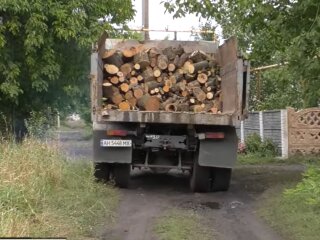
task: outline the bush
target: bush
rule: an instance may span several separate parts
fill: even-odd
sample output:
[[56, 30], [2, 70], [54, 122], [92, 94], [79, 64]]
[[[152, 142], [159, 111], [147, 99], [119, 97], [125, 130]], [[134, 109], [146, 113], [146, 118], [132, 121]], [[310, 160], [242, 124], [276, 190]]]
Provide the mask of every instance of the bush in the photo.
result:
[[255, 133], [253, 134], [248, 136], [245, 141], [246, 149], [247, 152], [250, 153], [257, 154], [257, 155], [262, 157], [271, 156], [276, 156], [278, 152], [277, 153], [277, 149], [273, 142], [269, 139], [264, 139], [266, 140], [262, 141], [259, 135]]
[[81, 164], [67, 162], [57, 149], [49, 146], [37, 140], [27, 139], [18, 145], [8, 141], [0, 144], [0, 236], [16, 237], [23, 236], [58, 236], [79, 239], [84, 235], [90, 234], [92, 229], [102, 217], [106, 217], [110, 220], [112, 216], [114, 207], [117, 202], [117, 193], [113, 188], [100, 184], [95, 183], [92, 176], [92, 167], [88, 164]]

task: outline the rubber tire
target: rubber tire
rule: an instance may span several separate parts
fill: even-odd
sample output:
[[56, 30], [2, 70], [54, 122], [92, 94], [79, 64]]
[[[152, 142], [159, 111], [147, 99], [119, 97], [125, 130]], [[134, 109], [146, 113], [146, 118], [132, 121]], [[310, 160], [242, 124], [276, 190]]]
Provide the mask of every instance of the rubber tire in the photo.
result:
[[99, 182], [104, 182], [104, 183], [109, 181], [110, 179], [111, 166], [107, 163], [94, 163], [94, 176], [96, 181]]
[[210, 190], [211, 184], [211, 175], [210, 168], [208, 167], [203, 167], [198, 164], [198, 160], [196, 159], [194, 162], [194, 166], [192, 172], [190, 183], [191, 190], [194, 192], [204, 192], [202, 193], [209, 192]]
[[115, 185], [121, 188], [128, 188], [129, 184], [130, 176], [130, 170], [131, 168], [130, 164], [115, 164], [113, 168], [113, 175], [115, 183]]
[[229, 189], [230, 185], [232, 170], [231, 168], [214, 168], [213, 171], [213, 176], [212, 191], [226, 191]]

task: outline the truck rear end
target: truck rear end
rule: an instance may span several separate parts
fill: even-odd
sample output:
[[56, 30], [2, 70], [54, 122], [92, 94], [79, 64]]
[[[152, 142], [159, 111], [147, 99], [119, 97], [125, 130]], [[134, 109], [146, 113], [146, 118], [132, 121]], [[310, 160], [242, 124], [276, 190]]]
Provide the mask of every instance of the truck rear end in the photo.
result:
[[[221, 47], [212, 42], [202, 41], [198, 42], [186, 41], [151, 41], [117, 40], [107, 39], [104, 35], [97, 44], [91, 56], [91, 85], [92, 115], [94, 139], [94, 156], [95, 176], [98, 180], [107, 181], [113, 178], [118, 187], [128, 187], [131, 168], [150, 169], [155, 172], [164, 172], [174, 169], [190, 172], [190, 187], [194, 192], [224, 191], [229, 188], [232, 168], [236, 161], [238, 140], [235, 129], [246, 116], [248, 103], [249, 63], [238, 54], [236, 38], [229, 38]], [[223, 97], [221, 110], [217, 111], [166, 111], [162, 110], [152, 111], [137, 109], [133, 110], [129, 109], [123, 110], [108, 108], [102, 103], [105, 99], [103, 88], [105, 80], [105, 64], [103, 57], [107, 52], [116, 50], [121, 52], [138, 46], [143, 52], [147, 49], [155, 48], [161, 51], [170, 47], [174, 49], [182, 46], [185, 53], [191, 53], [195, 51], [203, 52], [212, 56], [220, 67], [221, 87], [220, 91]]]

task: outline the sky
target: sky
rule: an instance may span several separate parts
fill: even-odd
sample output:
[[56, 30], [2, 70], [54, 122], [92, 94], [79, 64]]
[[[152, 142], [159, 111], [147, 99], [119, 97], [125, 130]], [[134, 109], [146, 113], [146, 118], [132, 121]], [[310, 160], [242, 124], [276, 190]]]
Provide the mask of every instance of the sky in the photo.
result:
[[[170, 30], [191, 30], [192, 28], [199, 29], [200, 22], [198, 17], [194, 14], [189, 14], [183, 18], [173, 19], [173, 14], [165, 13], [165, 9], [163, 5], [159, 3], [164, 0], [149, 0], [149, 29], [164, 30], [167, 28]], [[142, 0], [135, 0], [134, 3], [136, 14], [135, 19], [128, 24], [130, 28], [140, 29], [142, 26]], [[174, 33], [164, 32], [150, 32], [150, 39], [155, 40], [162, 40], [168, 36], [171, 41], [174, 37]], [[192, 40], [195, 38], [189, 33], [178, 33], [177, 38], [179, 40]], [[202, 20], [203, 24], [206, 21]]]

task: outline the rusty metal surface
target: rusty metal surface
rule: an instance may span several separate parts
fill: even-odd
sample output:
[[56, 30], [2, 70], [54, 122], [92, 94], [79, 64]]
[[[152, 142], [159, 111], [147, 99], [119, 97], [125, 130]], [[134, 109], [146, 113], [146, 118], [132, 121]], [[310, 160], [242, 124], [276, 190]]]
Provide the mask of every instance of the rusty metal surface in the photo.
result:
[[235, 126], [236, 122], [233, 118], [231, 114], [218, 114], [202, 113], [180, 112], [166, 112], [162, 111], [158, 112], [138, 111], [128, 111], [112, 110], [104, 111], [104, 113], [100, 120], [102, 123], [103, 121], [110, 122], [128, 122], [151, 123], [159, 123], [182, 124], [187, 124], [210, 125], [214, 125]]

